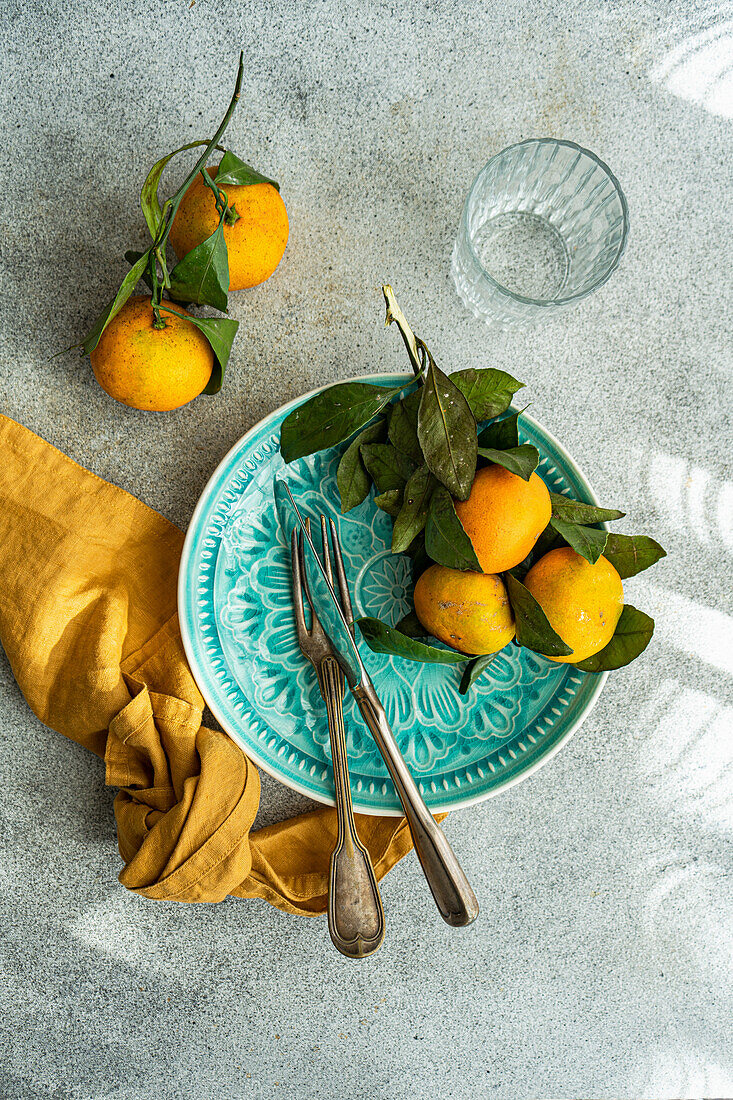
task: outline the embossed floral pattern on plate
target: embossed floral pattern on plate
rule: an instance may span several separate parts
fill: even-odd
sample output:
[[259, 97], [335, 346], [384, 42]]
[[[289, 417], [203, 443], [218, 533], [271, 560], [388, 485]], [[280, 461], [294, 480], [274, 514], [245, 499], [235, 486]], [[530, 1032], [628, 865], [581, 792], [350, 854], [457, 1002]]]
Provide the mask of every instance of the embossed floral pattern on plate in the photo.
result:
[[[335, 475], [342, 447], [284, 466], [278, 450], [279, 426], [288, 409], [272, 414], [244, 438], [225, 459], [206, 488], [188, 534], [182, 562], [179, 602], [184, 643], [202, 692], [224, 727], [256, 761], [288, 784], [322, 801], [332, 801], [329, 740], [324, 708], [312, 669], [298, 649], [293, 620], [289, 555], [273, 504], [273, 475], [284, 473], [299, 504], [314, 516], [323, 511], [337, 522], [357, 615], [368, 614], [396, 623], [409, 609], [412, 586], [408, 558], [390, 555], [391, 520], [369, 500], [342, 517]], [[466, 697], [459, 694], [461, 667], [423, 666], [370, 652], [362, 641], [361, 652], [384, 703], [400, 747], [432, 809], [450, 808], [485, 797], [530, 771], [564, 741], [597, 695], [603, 679], [552, 662], [509, 644]], [[356, 808], [369, 813], [396, 813], [399, 807], [386, 768], [349, 695], [345, 705], [352, 787]], [[539, 471], [552, 490], [588, 499], [590, 493], [578, 470], [541, 428], [525, 417], [524, 439], [537, 444], [543, 457]]]

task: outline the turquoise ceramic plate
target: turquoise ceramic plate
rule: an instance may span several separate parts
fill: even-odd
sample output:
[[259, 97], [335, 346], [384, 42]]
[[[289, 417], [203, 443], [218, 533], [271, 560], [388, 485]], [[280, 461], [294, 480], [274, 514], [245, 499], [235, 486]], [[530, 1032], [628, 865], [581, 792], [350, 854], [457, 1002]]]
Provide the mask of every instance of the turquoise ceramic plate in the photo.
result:
[[[273, 476], [284, 473], [297, 500], [312, 514], [329, 513], [338, 525], [357, 615], [374, 615], [394, 624], [409, 609], [410, 581], [409, 559], [390, 554], [391, 520], [369, 500], [342, 517], [335, 475], [342, 447], [285, 465], [279, 453], [280, 425], [286, 414], [311, 395], [306, 395], [267, 416], [237, 443], [218, 466], [197, 504], [185, 542], [179, 576], [179, 613], [184, 644], [193, 673], [208, 704], [221, 725], [251, 759], [282, 782], [322, 803], [334, 803], [326, 714], [312, 668], [298, 650], [292, 612], [289, 552], [278, 524], [273, 497]], [[583, 673], [509, 644], [465, 698], [459, 694], [460, 666], [424, 666], [372, 653], [362, 640], [359, 646], [404, 755], [430, 808], [435, 812], [454, 809], [484, 799], [527, 776], [560, 749], [586, 716], [604, 685], [605, 675]], [[399, 804], [384, 764], [349, 695], [345, 707], [354, 808], [367, 814], [400, 814]], [[551, 490], [595, 503], [589, 484], [557, 442], [525, 413], [521, 441], [536, 444], [542, 457], [539, 472]], [[367, 380], [394, 386], [395, 375], [376, 375]]]

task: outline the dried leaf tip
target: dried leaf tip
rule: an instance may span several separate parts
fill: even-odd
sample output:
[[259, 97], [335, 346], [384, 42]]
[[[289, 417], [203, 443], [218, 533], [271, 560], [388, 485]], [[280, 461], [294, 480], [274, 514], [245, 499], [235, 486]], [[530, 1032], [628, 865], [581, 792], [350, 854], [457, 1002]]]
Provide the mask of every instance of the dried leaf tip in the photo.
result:
[[[421, 359], [417, 340], [406, 318], [397, 301], [391, 286], [385, 283], [382, 287], [386, 308], [385, 324], [387, 328], [393, 322], [397, 324], [408, 352], [413, 370], [418, 378], [422, 375], [424, 363]], [[427, 356], [429, 354], [421, 343]]]

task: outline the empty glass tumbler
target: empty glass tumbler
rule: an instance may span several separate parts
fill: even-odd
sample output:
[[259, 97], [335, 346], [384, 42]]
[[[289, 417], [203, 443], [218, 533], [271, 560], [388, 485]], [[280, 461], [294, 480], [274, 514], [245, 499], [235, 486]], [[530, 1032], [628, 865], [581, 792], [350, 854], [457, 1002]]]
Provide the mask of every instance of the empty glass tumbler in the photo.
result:
[[615, 175], [594, 154], [572, 142], [550, 139], [531, 139], [511, 146], [494, 156], [478, 174], [466, 200], [452, 258], [452, 273], [457, 292], [467, 307], [479, 318], [503, 328], [534, 323], [566, 308], [603, 284], [615, 269], [624, 250], [628, 232], [628, 207]]

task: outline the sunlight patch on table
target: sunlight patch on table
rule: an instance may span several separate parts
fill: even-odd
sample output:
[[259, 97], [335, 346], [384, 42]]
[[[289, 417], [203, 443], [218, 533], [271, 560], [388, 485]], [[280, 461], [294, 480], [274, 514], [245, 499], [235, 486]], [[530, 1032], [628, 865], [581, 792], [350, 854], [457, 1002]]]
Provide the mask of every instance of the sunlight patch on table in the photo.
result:
[[[651, 70], [652, 81], [663, 86], [669, 93], [683, 100], [697, 104], [712, 114], [724, 118], [733, 118], [733, 20], [719, 18], [712, 25], [696, 28], [690, 24], [675, 31], [681, 40]], [[710, 18], [715, 13], [709, 8]]]
[[733, 831], [733, 708], [711, 694], [685, 685], [675, 679], [663, 682], [654, 700], [655, 718], [650, 721], [648, 713], [645, 722], [650, 727], [646, 750], [640, 762], [644, 786], [655, 798], [678, 811], [697, 815], [706, 826]]
[[150, 930], [146, 929], [143, 922], [138, 923], [130, 909], [128, 896], [121, 894], [118, 898], [111, 896], [85, 910], [69, 925], [69, 933], [75, 939], [96, 951], [137, 968], [162, 967], [166, 962], [159, 944], [150, 936]]
[[679, 1044], [672, 1049], [658, 1052], [646, 1081], [638, 1095], [648, 1096], [707, 1097], [728, 1097], [733, 1095], [733, 1069], [709, 1058], [706, 1053], [686, 1050]]
[[[733, 676], [733, 618], [720, 609], [709, 606], [674, 591], [649, 582], [642, 575], [633, 579], [633, 598], [630, 583], [627, 595], [631, 603], [643, 609], [655, 619], [655, 634], [650, 645], [666, 644], [682, 653], [694, 657], [729, 676]], [[725, 690], [731, 690], [729, 683]]]
[[705, 469], [696, 465], [689, 465], [685, 457], [657, 451], [648, 461], [648, 484], [652, 499], [670, 526], [677, 530], [686, 532], [692, 540], [707, 547], [713, 547], [718, 540], [729, 550], [733, 551], [733, 483], [729, 480], [717, 480]]

